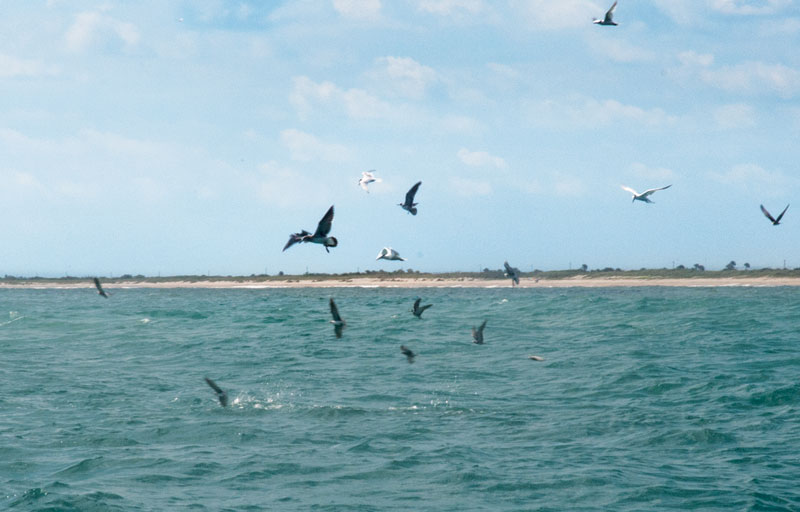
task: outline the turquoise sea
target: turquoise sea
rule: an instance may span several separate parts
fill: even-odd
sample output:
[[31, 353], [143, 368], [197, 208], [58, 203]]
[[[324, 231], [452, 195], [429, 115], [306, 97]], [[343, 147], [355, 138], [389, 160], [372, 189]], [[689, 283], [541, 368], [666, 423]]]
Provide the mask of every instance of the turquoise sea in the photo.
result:
[[[25, 511], [308, 510], [344, 511], [613, 510], [800, 510], [800, 292], [797, 288], [393, 289], [301, 289], [293, 290], [113, 289], [108, 301], [91, 290], [0, 290], [0, 509]], [[347, 325], [342, 339], [335, 338], [327, 302], [333, 296]], [[231, 404], [223, 409], [204, 379], [207, 375], [228, 391]], [[472, 344], [470, 329], [486, 318], [485, 345]], [[409, 312], [416, 296], [433, 305], [419, 320]], [[402, 343], [418, 354], [411, 365], [399, 350]]]

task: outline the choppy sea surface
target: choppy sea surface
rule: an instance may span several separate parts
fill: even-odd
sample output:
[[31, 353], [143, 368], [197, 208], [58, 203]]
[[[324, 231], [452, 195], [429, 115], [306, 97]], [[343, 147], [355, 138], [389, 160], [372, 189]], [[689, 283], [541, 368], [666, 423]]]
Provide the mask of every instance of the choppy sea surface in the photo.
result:
[[[91, 290], [0, 290], [0, 509], [64, 511], [248, 510], [423, 511], [522, 510], [800, 510], [800, 291], [796, 288], [668, 288], [508, 289], [306, 289], [288, 290], [116, 289], [107, 301]], [[333, 296], [347, 325], [342, 339], [335, 338], [327, 302]], [[203, 378], [210, 377], [229, 393], [230, 406], [222, 408]], [[486, 319], [485, 345], [472, 344], [470, 328]], [[409, 311], [416, 296], [434, 305], [418, 320]], [[399, 350], [402, 343], [418, 354], [411, 364]]]

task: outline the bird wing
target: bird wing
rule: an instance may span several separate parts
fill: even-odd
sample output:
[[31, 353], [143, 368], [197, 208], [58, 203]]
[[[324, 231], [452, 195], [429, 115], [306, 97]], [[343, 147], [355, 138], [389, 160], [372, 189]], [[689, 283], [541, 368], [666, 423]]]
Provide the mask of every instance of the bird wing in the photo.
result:
[[609, 23], [613, 22], [613, 17], [614, 11], [617, 5], [617, 1], [615, 1], [611, 7], [606, 13], [604, 23]]
[[649, 189], [642, 193], [642, 197], [646, 197], [654, 193], [654, 192], [667, 189], [671, 187], [671, 185], [666, 185], [668, 186], [657, 188]]
[[330, 308], [333, 319], [337, 322], [341, 322], [342, 320], [339, 314], [338, 309], [333, 299], [331, 298], [329, 304], [330, 302]]
[[510, 273], [512, 271], [512, 267], [509, 265], [507, 261], [504, 262], [504, 267], [506, 271], [506, 273]]
[[224, 392], [214, 381], [207, 377], [204, 377], [204, 378], [206, 382], [214, 391], [216, 393], [219, 395], [223, 394]]
[[311, 234], [305, 230], [303, 230], [299, 233], [291, 234], [289, 239], [285, 246], [284, 245], [283, 251], [287, 250], [291, 246], [301, 241], [303, 237]]
[[419, 307], [421, 302], [421, 298], [419, 298], [415, 300], [414, 305], [413, 307], [414, 311], [419, 311]]
[[639, 195], [638, 192], [631, 188], [623, 185], [624, 186], [621, 186], [622, 189], [633, 194], [634, 196], [638, 196]]
[[760, 208], [763, 214], [772, 222], [777, 222], [763, 205], [760, 205]]
[[487, 323], [487, 320], [484, 320], [484, 321], [480, 326], [478, 329], [478, 332], [482, 334]]
[[98, 278], [95, 277], [94, 280], [94, 284], [99, 292], [102, 292], [103, 290], [100, 282]]
[[428, 305], [421, 306], [420, 310], [420, 314], [426, 310], [427, 309], [433, 306], [431, 305], [433, 304], [426, 304]]
[[377, 257], [376, 256], [376, 260], [378, 260], [384, 257], [388, 254], [388, 252], [387, 248], [384, 247], [379, 253]]
[[789, 205], [787, 205], [785, 209], [779, 214], [776, 220], [776, 222], [780, 222], [780, 221], [782, 218], [787, 209], [788, 209]]
[[313, 237], [325, 237], [330, 232], [334, 215], [334, 208], [332, 205], [319, 222], [316, 230]]
[[358, 182], [360, 186], [363, 190], [368, 191], [367, 182], [364, 176]]
[[414, 198], [422, 182], [420, 181], [414, 185], [410, 188], [405, 197], [405, 205], [409, 206], [413, 205]]

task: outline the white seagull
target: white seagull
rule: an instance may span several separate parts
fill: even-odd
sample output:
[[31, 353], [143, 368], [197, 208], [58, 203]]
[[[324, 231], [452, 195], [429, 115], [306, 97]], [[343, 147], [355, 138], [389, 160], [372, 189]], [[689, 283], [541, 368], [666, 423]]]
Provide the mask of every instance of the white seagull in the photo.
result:
[[614, 2], [610, 9], [606, 13], [604, 19], [594, 19], [593, 22], [594, 24], [610, 26], [615, 26], [619, 24], [613, 21], [613, 14], [615, 9], [617, 5], [617, 1]]
[[362, 172], [362, 175], [358, 182], [359, 186], [368, 193], [369, 191], [367, 186], [371, 183], [377, 183], [383, 181], [379, 178], [377, 178], [372, 174], [376, 171], [372, 170], [370, 171], [366, 171]]
[[626, 186], [622, 186], [622, 189], [629, 192], [633, 194], [632, 201], [639, 200], [648, 203], [655, 203], [649, 199], [649, 196], [658, 191], [667, 189], [671, 187], [671, 185], [667, 185], [667, 186], [659, 188], [649, 189], [645, 191], [640, 194], [632, 188]]
[[384, 247], [376, 258], [376, 260], [383, 259], [397, 261], [406, 261], [406, 259], [401, 257], [397, 251], [389, 247]]

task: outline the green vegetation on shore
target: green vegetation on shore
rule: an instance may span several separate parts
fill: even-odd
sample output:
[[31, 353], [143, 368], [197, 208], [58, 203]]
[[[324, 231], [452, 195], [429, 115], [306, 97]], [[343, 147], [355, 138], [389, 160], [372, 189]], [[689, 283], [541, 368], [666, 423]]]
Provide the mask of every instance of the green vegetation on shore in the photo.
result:
[[[390, 272], [382, 271], [371, 271], [335, 274], [308, 273], [297, 275], [265, 275], [234, 276], [212, 275], [182, 275], [159, 277], [139, 275], [126, 275], [115, 277], [98, 276], [108, 283], [142, 282], [158, 283], [181, 282], [213, 282], [217, 281], [256, 282], [346, 280], [369, 278], [384, 280], [400, 279], [457, 280], [461, 279], [488, 280], [505, 279], [504, 271], [485, 269], [481, 272], [454, 272], [428, 273], [409, 269]], [[593, 279], [599, 278], [636, 279], [749, 278], [769, 277], [776, 278], [800, 278], [800, 269], [756, 269], [744, 270], [730, 269], [713, 271], [686, 268], [625, 270], [608, 268], [600, 270], [566, 270], [522, 272], [521, 277], [551, 280], [576, 278]], [[6, 275], [0, 281], [5, 284], [42, 283], [75, 283], [91, 280], [92, 276], [83, 277], [69, 276], [55, 278], [41, 277], [18, 277]]]

